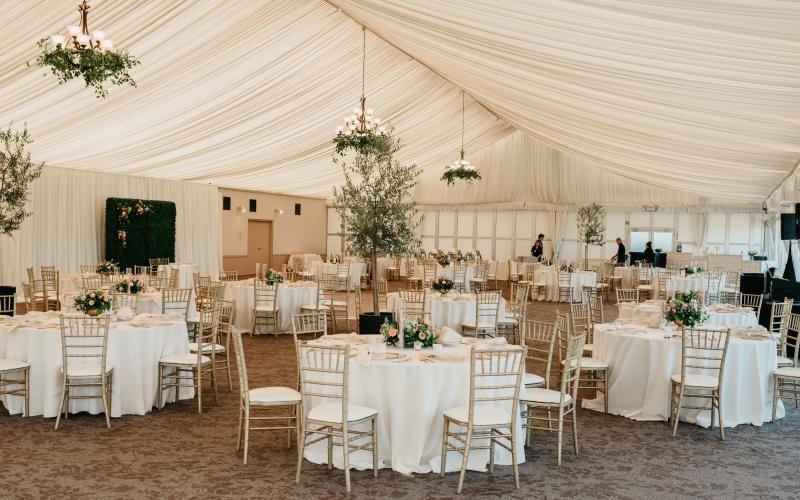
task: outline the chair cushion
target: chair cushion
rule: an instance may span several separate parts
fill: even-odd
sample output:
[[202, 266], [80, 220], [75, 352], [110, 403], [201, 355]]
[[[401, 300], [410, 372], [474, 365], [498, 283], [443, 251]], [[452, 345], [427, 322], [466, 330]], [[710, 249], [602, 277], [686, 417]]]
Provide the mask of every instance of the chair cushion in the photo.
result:
[[[482, 329], [492, 329], [496, 326], [492, 323], [479, 322], [477, 328]], [[470, 323], [463, 323], [461, 324], [462, 328], [471, 329], [476, 329], [475, 323], [474, 323], [468, 322]]]
[[[716, 388], [718, 384], [718, 378], [714, 376], [703, 374], [686, 374], [685, 386], [698, 387]], [[681, 374], [675, 374], [670, 378], [674, 382], [680, 384], [681, 380]]]
[[[174, 354], [166, 355], [160, 359], [160, 363], [172, 365], [197, 365], [197, 353], [176, 353]], [[211, 363], [210, 358], [201, 355], [201, 364]]]
[[[219, 344], [214, 344], [214, 350], [218, 353], [225, 353], [225, 347]], [[212, 348], [212, 345], [208, 343], [203, 344], [202, 352], [204, 353], [211, 352]], [[198, 344], [196, 343], [190, 343], [189, 346], [190, 352], [195, 353], [197, 352]]]
[[638, 289], [645, 290], [651, 290], [653, 289], [653, 285], [649, 285], [643, 284], [642, 285], [638, 285]]
[[328, 307], [324, 305], [320, 305], [319, 308], [314, 304], [307, 304], [309, 305], [305, 305], [301, 306], [301, 310], [306, 310], [317, 311], [315, 310], [323, 311], [327, 311]]
[[280, 403], [296, 403], [301, 400], [301, 396], [299, 392], [293, 389], [285, 387], [263, 387], [249, 390], [248, 396], [251, 403], [273, 404]]
[[267, 305], [263, 306], [259, 306], [254, 309], [258, 312], [265, 312], [269, 313], [278, 312], [279, 310], [277, 307], [273, 309], [273, 306]]
[[326, 306], [330, 306], [332, 305], [335, 307], [347, 307], [347, 303], [346, 301], [330, 300], [322, 300], [321, 303], [322, 304]]
[[[326, 403], [317, 406], [310, 410], [306, 418], [311, 420], [335, 423], [342, 423], [342, 405], [339, 403]], [[350, 404], [348, 407], [348, 422], [361, 420], [377, 414], [377, 410], [363, 406]]]
[[[524, 388], [520, 394], [520, 403], [535, 403], [550, 405], [558, 405], [560, 401], [561, 395], [560, 391], [542, 388]], [[572, 398], [570, 394], [565, 394], [563, 403], [566, 405], [572, 401]]]
[[719, 289], [719, 291], [723, 293], [727, 293], [732, 294], [736, 293], [736, 290], [733, 288], [728, 287], [724, 287]]
[[800, 378], [800, 367], [781, 367], [776, 370], [775, 375], [783, 377], [787, 377]]
[[794, 364], [793, 359], [783, 356], [778, 356], [777, 363], [779, 368], [780, 367], [789, 366], [793, 366]]
[[[504, 409], [488, 405], [483, 405], [477, 404], [474, 406], [473, 425], [483, 426], [486, 425], [505, 425], [510, 424], [511, 420], [510, 414]], [[456, 421], [466, 423], [468, 422], [469, 410], [469, 406], [463, 406], [452, 408], [445, 411], [444, 415], [449, 418]]]
[[584, 345], [584, 352], [593, 352], [593, 344], [589, 343]]
[[[67, 372], [68, 377], [74, 377], [78, 378], [85, 377], [99, 377], [101, 373], [101, 363], [73, 363], [68, 365]], [[107, 364], [106, 367], [106, 373], [110, 373], [112, 371], [113, 367]], [[63, 373], [63, 366], [62, 371]]]
[[[608, 369], [609, 367], [608, 363], [602, 361], [595, 358], [589, 357], [582, 357], [581, 360], [581, 370], [599, 370]], [[562, 361], [561, 363], [562, 365], [566, 362]]]
[[523, 374], [523, 382], [526, 387], [533, 386], [542, 385], [545, 383], [545, 379], [538, 375], [527, 372]]
[[0, 358], [0, 372], [11, 371], [15, 371], [24, 368], [31, 367], [28, 363], [21, 361], [10, 359]]

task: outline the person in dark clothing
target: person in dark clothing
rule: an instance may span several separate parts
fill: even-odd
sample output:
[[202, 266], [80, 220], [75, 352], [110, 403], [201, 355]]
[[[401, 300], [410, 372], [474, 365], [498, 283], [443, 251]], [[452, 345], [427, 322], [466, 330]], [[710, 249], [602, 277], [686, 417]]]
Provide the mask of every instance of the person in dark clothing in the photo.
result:
[[651, 264], [653, 264], [655, 260], [655, 253], [652, 246], [652, 242], [648, 241], [646, 244], [643, 254], [645, 261]]
[[622, 242], [621, 238], [617, 237], [616, 242], [618, 246], [617, 254], [611, 257], [611, 261], [616, 263], [617, 266], [624, 266], [626, 262], [626, 250], [625, 246]]
[[531, 254], [534, 259], [538, 261], [542, 260], [543, 252], [543, 242], [544, 236], [543, 234], [539, 234], [537, 239], [534, 243], [531, 249]]

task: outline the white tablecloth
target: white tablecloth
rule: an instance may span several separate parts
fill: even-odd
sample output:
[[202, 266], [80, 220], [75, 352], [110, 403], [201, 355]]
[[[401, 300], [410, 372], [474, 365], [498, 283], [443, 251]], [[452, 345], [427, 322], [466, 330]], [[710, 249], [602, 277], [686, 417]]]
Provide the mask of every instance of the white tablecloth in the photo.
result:
[[[644, 329], [643, 333], [623, 333], [619, 331], [611, 331], [610, 325], [597, 325], [594, 336], [594, 357], [609, 363], [609, 412], [636, 420], [667, 420], [669, 413], [670, 377], [681, 372], [681, 340], [679, 335], [665, 340], [666, 331], [655, 329]], [[730, 340], [724, 374], [721, 398], [724, 426], [729, 427], [747, 423], [758, 425], [771, 420], [772, 394], [771, 374], [777, 369], [775, 341], [743, 339], [733, 335]], [[708, 428], [710, 421], [710, 411], [684, 410], [681, 415], [682, 419]], [[602, 411], [602, 398], [591, 401], [585, 400], [584, 407]], [[785, 412], [780, 402], [777, 417], [782, 418]]]
[[[316, 262], [311, 265], [311, 273], [314, 275], [315, 279], [319, 279], [323, 274], [332, 274], [336, 275], [338, 270], [338, 264]], [[361, 275], [365, 272], [365, 265], [358, 262], [349, 262], [349, 268], [350, 284], [351, 288], [360, 286]], [[340, 288], [344, 291], [344, 285]]]
[[614, 277], [622, 278], [622, 288], [629, 289], [635, 288], [638, 286], [639, 272], [640, 268], [637, 266], [620, 266], [618, 267], [614, 267]]
[[[291, 332], [291, 314], [301, 314], [302, 305], [316, 304], [317, 288], [316, 283], [297, 282], [295, 283], [285, 283], [279, 286], [277, 294], [277, 305], [279, 310], [280, 332]], [[241, 331], [250, 331], [252, 327], [254, 296], [254, 287], [252, 279], [242, 281], [230, 282], [226, 284], [225, 299], [234, 301], [236, 313], [234, 326]]]
[[294, 265], [295, 257], [301, 257], [304, 263], [304, 269], [309, 270], [314, 262], [322, 262], [322, 258], [319, 254], [299, 253], [297, 254], [291, 254], [289, 257], [288, 265], [292, 266]]
[[[154, 289], [148, 289], [153, 291], [144, 292], [139, 294], [138, 305], [139, 313], [162, 314], [162, 293]], [[61, 310], [66, 313], [74, 313], [76, 311], [73, 305], [75, 296], [80, 292], [69, 292], [61, 294]], [[194, 290], [192, 289], [189, 303], [187, 321], [199, 321], [199, 314], [196, 303]]]
[[[705, 273], [686, 276], [676, 276], [670, 277], [667, 283], [667, 294], [670, 295], [675, 292], [680, 290], [687, 291], [696, 291], [706, 293], [708, 286], [708, 278]], [[658, 288], [657, 280], [654, 280], [654, 289]]]
[[[109, 331], [107, 354], [107, 362], [113, 369], [111, 416], [116, 417], [127, 414], [144, 414], [150, 411], [156, 403], [159, 359], [165, 355], [189, 352], [187, 327], [184, 321], [167, 318], [159, 318], [167, 324], [153, 325], [149, 327], [135, 326], [127, 322], [112, 322]], [[60, 369], [62, 365], [61, 340], [57, 313], [35, 313], [16, 317], [27, 322], [9, 334], [9, 324], [0, 324], [0, 358], [10, 358], [30, 363], [30, 414], [51, 418], [57, 415], [61, 394], [61, 378]], [[74, 400], [70, 402], [70, 413], [85, 411], [94, 414], [102, 413], [102, 400]], [[12, 415], [22, 413], [24, 403], [21, 397], [3, 395], [3, 404]], [[181, 390], [181, 398], [191, 398], [195, 394], [191, 386]], [[149, 321], [138, 317], [133, 323]], [[174, 393], [165, 391], [165, 397]]]
[[[454, 279], [454, 267], [452, 263], [448, 267], [443, 267], [437, 264], [436, 271], [436, 277], [445, 277], [450, 279]], [[475, 265], [467, 265], [465, 277], [465, 287], [464, 291], [467, 293], [471, 293], [471, 281], [475, 275]], [[413, 275], [415, 278], [424, 279], [424, 265], [419, 265], [415, 267]]]
[[163, 271], [165, 277], [171, 277], [174, 272], [178, 272], [178, 287], [184, 289], [193, 288], [194, 284], [193, 276], [197, 269], [197, 265], [189, 263], [171, 263], [173, 264], [159, 265], [158, 270], [159, 272]]
[[[705, 313], [709, 316], [702, 325], [725, 327], [755, 327], [759, 324], [757, 318], [752, 308], [743, 308], [725, 305], [713, 305], [706, 308]], [[662, 300], [651, 300], [643, 303], [622, 303], [618, 305], [619, 314], [618, 319], [642, 319], [651, 324], [656, 324], [662, 319]]]
[[[430, 311], [429, 315], [433, 328], [438, 329], [445, 326], [461, 333], [461, 324], [466, 322], [474, 323], [476, 318], [476, 295], [467, 293], [459, 294], [453, 292], [443, 297], [438, 293], [428, 292], [426, 296], [426, 311]], [[403, 318], [398, 293], [390, 293], [387, 297], [387, 307], [393, 312], [395, 320], [402, 325]], [[504, 321], [506, 302], [501, 296], [498, 311], [498, 321]]]
[[[388, 352], [397, 352], [409, 355], [409, 361], [403, 362], [372, 360], [369, 367], [362, 366], [355, 358], [350, 359], [349, 396], [351, 404], [368, 406], [377, 410], [378, 442], [378, 455], [381, 468], [390, 468], [403, 474], [439, 472], [444, 410], [467, 405], [469, 397], [469, 355], [466, 347], [444, 347], [443, 353], [464, 353], [464, 360], [442, 361], [424, 363], [419, 360], [418, 353], [410, 349], [388, 349]], [[324, 441], [305, 448], [305, 458], [317, 464], [327, 463], [327, 448]], [[488, 450], [477, 450], [469, 454], [468, 466], [470, 470], [485, 471], [488, 464]], [[350, 455], [350, 465], [359, 469], [371, 469], [371, 452], [360, 451]], [[447, 458], [446, 472], [459, 471], [461, 462], [459, 453], [451, 452]], [[496, 465], [511, 465], [511, 454], [498, 446], [496, 450]], [[523, 438], [520, 421], [518, 418], [517, 435], [518, 463], [524, 463]], [[343, 468], [341, 449], [334, 448], [334, 467]], [[484, 444], [476, 440], [473, 444]]]
[[[535, 271], [534, 276], [534, 283], [546, 283], [546, 297], [537, 297], [538, 300], [556, 301], [558, 298], [558, 271], [551, 268], [540, 268]], [[573, 289], [572, 300], [579, 303], [582, 299], [583, 285], [596, 285], [596, 273], [592, 271], [577, 271], [570, 274], [570, 281]]]

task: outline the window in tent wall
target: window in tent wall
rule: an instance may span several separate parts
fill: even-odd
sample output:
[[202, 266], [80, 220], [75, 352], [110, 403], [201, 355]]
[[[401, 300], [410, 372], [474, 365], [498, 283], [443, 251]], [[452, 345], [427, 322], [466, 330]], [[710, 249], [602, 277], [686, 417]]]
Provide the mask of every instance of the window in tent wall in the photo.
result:
[[536, 237], [533, 233], [533, 227], [536, 213], [527, 211], [517, 211], [515, 214], [515, 228], [513, 252], [509, 259], [513, 260], [518, 256], [526, 256], [530, 255], [530, 249]]
[[475, 229], [475, 211], [459, 211], [457, 214], [457, 245], [456, 247], [464, 252], [475, 247], [474, 239]]
[[426, 252], [438, 248], [436, 247], [437, 231], [437, 211], [426, 211], [422, 214], [424, 215], [423, 220], [421, 225], [422, 229], [422, 235], [421, 239], [423, 248]]
[[[710, 213], [708, 216], [708, 222], [706, 236], [706, 240], [704, 247], [708, 249], [710, 253], [726, 253], [727, 241], [727, 218], [725, 213]], [[699, 249], [701, 254], [704, 249]]]
[[515, 220], [514, 213], [509, 211], [500, 211], [496, 213], [495, 230], [495, 246], [494, 251], [491, 257], [486, 256], [487, 259], [506, 260], [511, 256], [512, 251], [514, 228]]
[[446, 252], [455, 246], [456, 233], [455, 224], [456, 224], [454, 211], [440, 211], [438, 215], [438, 248]]
[[326, 253], [330, 255], [334, 253], [343, 253], [345, 243], [344, 234], [345, 234], [341, 219], [336, 209], [332, 207], [328, 207], [327, 212], [327, 224]]
[[479, 250], [484, 259], [489, 259], [493, 258], [494, 236], [495, 212], [491, 211], [476, 211], [476, 250]]

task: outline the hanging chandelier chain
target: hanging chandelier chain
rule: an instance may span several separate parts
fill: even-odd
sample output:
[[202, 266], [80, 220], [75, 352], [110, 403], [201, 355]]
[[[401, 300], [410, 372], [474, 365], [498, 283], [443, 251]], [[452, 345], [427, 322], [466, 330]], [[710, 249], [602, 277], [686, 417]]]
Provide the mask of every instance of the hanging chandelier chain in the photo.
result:
[[365, 76], [366, 54], [366, 27], [362, 25], [362, 99], [365, 95]]
[[91, 7], [86, 0], [84, 0], [80, 6], [79, 4], [79, 10], [81, 14], [81, 34], [90, 35], [88, 27], [88, 12]]
[[462, 120], [461, 143], [461, 156], [463, 160], [464, 154], [464, 141], [465, 119], [465, 97], [463, 89], [461, 93], [462, 95]]

